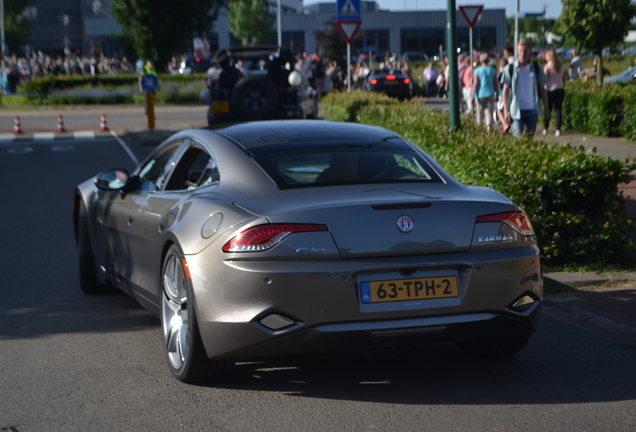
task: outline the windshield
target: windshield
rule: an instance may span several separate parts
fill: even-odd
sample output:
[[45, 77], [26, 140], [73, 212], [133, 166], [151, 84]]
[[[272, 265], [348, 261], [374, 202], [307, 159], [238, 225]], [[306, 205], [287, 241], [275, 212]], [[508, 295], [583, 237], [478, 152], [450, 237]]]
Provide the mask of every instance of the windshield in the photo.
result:
[[280, 189], [356, 184], [397, 183], [411, 182], [434, 183], [442, 182], [441, 178], [422, 156], [414, 152], [389, 149], [372, 150], [364, 149], [339, 150], [335, 149], [317, 149], [307, 152], [270, 154], [255, 158], [255, 160], [276, 183]]

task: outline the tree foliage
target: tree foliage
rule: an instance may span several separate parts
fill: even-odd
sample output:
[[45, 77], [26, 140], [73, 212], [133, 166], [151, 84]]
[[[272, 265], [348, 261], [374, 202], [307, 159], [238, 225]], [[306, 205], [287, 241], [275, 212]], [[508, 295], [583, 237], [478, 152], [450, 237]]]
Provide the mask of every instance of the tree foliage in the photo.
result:
[[27, 21], [23, 14], [29, 0], [4, 0], [4, 11], [5, 37], [5, 41], [9, 48], [10, 52], [14, 52], [18, 51], [28, 38], [29, 34], [29, 26]]
[[[631, 21], [636, 15], [636, 7], [631, 0], [563, 0], [563, 7], [561, 15], [556, 24], [560, 33], [565, 35], [580, 50], [593, 52], [597, 57], [598, 70], [602, 70], [602, 52], [603, 48], [621, 43], [627, 35]], [[602, 73], [597, 73], [598, 86], [602, 87]]]
[[[321, 30], [315, 32], [317, 39], [318, 52], [324, 63], [331, 61], [336, 60], [341, 68], [346, 67], [347, 43], [336, 24], [335, 17], [330, 20], [325, 22], [325, 27]], [[353, 40], [355, 40], [360, 37], [361, 33], [357, 32]]]
[[213, 23], [217, 16], [219, 8], [224, 5], [224, 0], [114, 0], [112, 7], [115, 17], [121, 26], [125, 37], [133, 47], [140, 58], [155, 61], [157, 67], [162, 69], [170, 60], [173, 55], [188, 48], [194, 36], [198, 34], [202, 36], [211, 31]]
[[243, 45], [255, 44], [263, 42], [268, 39], [273, 32], [273, 27], [276, 16], [268, 10], [267, 2], [264, 0], [230, 0], [228, 7], [229, 25], [232, 34], [237, 38], [241, 40]]

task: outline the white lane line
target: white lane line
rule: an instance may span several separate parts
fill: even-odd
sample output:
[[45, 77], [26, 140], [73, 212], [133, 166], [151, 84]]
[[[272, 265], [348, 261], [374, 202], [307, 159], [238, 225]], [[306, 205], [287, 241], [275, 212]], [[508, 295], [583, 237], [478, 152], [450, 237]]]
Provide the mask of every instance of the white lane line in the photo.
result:
[[74, 132], [73, 133], [73, 137], [76, 138], [88, 139], [89, 138], [95, 138], [95, 132], [93, 131], [76, 131]]
[[134, 162], [135, 166], [139, 164], [138, 160], [134, 154], [124, 141], [112, 130], [110, 130], [111, 135], [116, 139], [132, 160]]
[[14, 134], [8, 133], [2, 133], [4, 134], [0, 134], [0, 141], [14, 141], [16, 136]]
[[52, 140], [55, 139], [55, 132], [37, 132], [39, 133], [34, 133], [32, 139], [37, 140], [44, 139], [48, 139]]

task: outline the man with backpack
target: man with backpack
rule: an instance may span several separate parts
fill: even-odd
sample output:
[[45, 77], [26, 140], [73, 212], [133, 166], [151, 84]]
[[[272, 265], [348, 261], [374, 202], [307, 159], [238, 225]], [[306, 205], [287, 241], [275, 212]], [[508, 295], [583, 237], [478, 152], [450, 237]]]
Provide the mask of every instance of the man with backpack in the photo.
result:
[[521, 39], [518, 45], [518, 59], [504, 69], [502, 78], [503, 88], [504, 116], [507, 123], [512, 123], [513, 135], [518, 136], [524, 133], [534, 136], [541, 111], [541, 100], [545, 107], [544, 116], [548, 114], [547, 107], [547, 96], [544, 85], [547, 79], [541, 67], [535, 62], [530, 60], [532, 47], [529, 40]]

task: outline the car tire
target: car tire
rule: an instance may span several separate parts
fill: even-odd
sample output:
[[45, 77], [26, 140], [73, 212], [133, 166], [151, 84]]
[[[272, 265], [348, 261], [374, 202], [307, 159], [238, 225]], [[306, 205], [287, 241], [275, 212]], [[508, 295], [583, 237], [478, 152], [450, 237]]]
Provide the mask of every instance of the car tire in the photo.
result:
[[80, 287], [83, 292], [87, 294], [96, 294], [111, 291], [110, 286], [99, 282], [97, 268], [91, 244], [88, 225], [88, 214], [82, 201], [78, 198], [79, 203], [77, 229], [77, 240], [78, 260]]
[[245, 120], [256, 120], [269, 118], [273, 113], [278, 103], [278, 92], [273, 82], [265, 76], [257, 75], [253, 75], [242, 79], [236, 85], [231, 95], [231, 101], [234, 112], [240, 117]]
[[161, 316], [164, 347], [170, 370], [177, 379], [183, 382], [192, 383], [209, 379], [219, 379], [229, 375], [234, 364], [232, 360], [210, 360], [207, 356], [199, 332], [197, 321], [192, 287], [184, 269], [184, 256], [176, 245], [172, 245], [166, 254], [162, 268], [161, 283]]
[[483, 358], [505, 357], [513, 355], [519, 352], [526, 346], [530, 339], [530, 335], [512, 337], [484, 339], [473, 341], [456, 341], [457, 345], [463, 353], [472, 357]]

